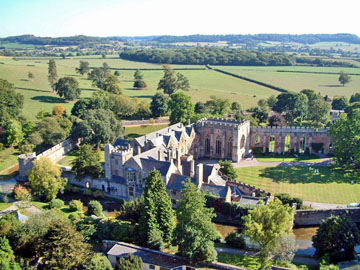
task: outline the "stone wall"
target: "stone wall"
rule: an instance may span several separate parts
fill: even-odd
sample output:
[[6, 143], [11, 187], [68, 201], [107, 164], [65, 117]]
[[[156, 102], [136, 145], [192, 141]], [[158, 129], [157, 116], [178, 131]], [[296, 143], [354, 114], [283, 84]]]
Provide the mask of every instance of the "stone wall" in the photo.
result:
[[226, 184], [229, 186], [236, 186], [240, 191], [246, 195], [251, 196], [254, 194], [259, 197], [261, 193], [263, 193], [267, 194], [267, 196], [271, 197], [271, 194], [266, 192], [265, 190], [262, 190], [256, 187], [245, 183], [228, 180]]
[[23, 154], [19, 155], [18, 159], [19, 165], [19, 172], [18, 179], [21, 180], [25, 180], [27, 176], [27, 172], [32, 169], [33, 163], [33, 161], [38, 159], [41, 157], [45, 157], [49, 158], [54, 162], [58, 161], [61, 157], [65, 155], [72, 150], [77, 146], [77, 142], [76, 142], [70, 138], [56, 145], [37, 155], [35, 153]]
[[294, 226], [320, 225], [322, 220], [329, 218], [331, 215], [338, 216], [343, 215], [347, 215], [351, 216], [355, 223], [356, 222], [360, 222], [360, 208], [351, 208], [347, 209], [339, 209], [317, 210], [297, 210], [294, 217]]

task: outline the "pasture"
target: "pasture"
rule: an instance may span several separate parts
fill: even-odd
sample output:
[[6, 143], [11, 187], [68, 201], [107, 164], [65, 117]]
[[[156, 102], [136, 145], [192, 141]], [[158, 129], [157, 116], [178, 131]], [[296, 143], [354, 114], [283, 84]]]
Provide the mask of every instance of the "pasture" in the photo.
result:
[[[287, 193], [307, 201], [324, 203], [345, 204], [355, 202], [359, 202], [360, 198], [360, 177], [355, 173], [351, 171], [345, 171], [331, 167], [317, 167], [321, 172], [317, 174], [312, 172], [306, 167], [248, 167], [236, 169], [239, 181], [255, 186], [273, 194], [282, 193]], [[351, 184], [351, 181], [355, 181], [355, 184]]]
[[[24, 105], [23, 114], [31, 120], [35, 120], [36, 114], [41, 110], [51, 111], [54, 105], [61, 104], [65, 106], [69, 112], [75, 102], [66, 102], [57, 95], [51, 92], [47, 77], [48, 62], [48, 58], [22, 58], [15, 60], [9, 57], [0, 57], [0, 74], [0, 78], [7, 80], [14, 84], [18, 92], [24, 95]], [[183, 70], [182, 72], [189, 80], [191, 88], [187, 94], [191, 96], [194, 103], [198, 101], [206, 101], [213, 95], [229, 99], [232, 101], [239, 101], [245, 109], [255, 105], [259, 99], [268, 97], [279, 92], [261, 86], [209, 70]], [[78, 57], [80, 58], [62, 59], [56, 59], [58, 77], [71, 76], [77, 79], [82, 90], [81, 98], [89, 98], [96, 89], [91, 86], [91, 81], [85, 76], [81, 76], [75, 72], [75, 68], [78, 67], [80, 60], [85, 60], [89, 62], [91, 67], [100, 67], [105, 61], [111, 68], [151, 68], [160, 70], [143, 70], [144, 79], [148, 86], [145, 90], [137, 90], [132, 87], [134, 70], [120, 70], [120, 86], [123, 90], [123, 93], [128, 96], [146, 100], [150, 102], [150, 98], [156, 93], [158, 82], [163, 75], [162, 66], [153, 64], [128, 61], [116, 58], [92, 58]], [[174, 65], [173, 68], [187, 68], [191, 67], [203, 68], [203, 66], [180, 66]], [[29, 71], [35, 75], [34, 79], [30, 80], [26, 77]]]
[[[354, 93], [359, 92], [360, 79], [360, 68], [314, 67], [297, 66], [277, 67], [233, 67], [221, 66], [216, 68], [218, 68], [232, 73], [263, 82], [292, 91], [299, 92], [304, 89], [312, 89], [319, 92], [323, 95], [327, 95], [331, 97], [342, 95], [350, 97]], [[351, 75], [351, 82], [342, 87], [338, 80], [339, 75], [338, 74], [341, 70], [347, 73], [358, 74], [358, 75]], [[335, 73], [333, 74], [326, 74], [328, 73]], [[286, 71], [284, 72], [278, 72], [280, 71]]]

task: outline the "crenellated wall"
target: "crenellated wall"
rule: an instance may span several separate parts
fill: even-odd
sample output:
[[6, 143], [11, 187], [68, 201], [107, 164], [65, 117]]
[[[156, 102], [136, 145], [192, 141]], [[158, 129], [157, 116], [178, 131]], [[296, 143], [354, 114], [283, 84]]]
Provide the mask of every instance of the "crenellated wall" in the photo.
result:
[[294, 225], [297, 226], [316, 225], [320, 225], [322, 221], [328, 218], [333, 215], [334, 216], [338, 216], [345, 215], [350, 216], [353, 220], [355, 222], [359, 223], [360, 221], [360, 208], [350, 208], [348, 209], [337, 209], [315, 210], [297, 210], [294, 217]]

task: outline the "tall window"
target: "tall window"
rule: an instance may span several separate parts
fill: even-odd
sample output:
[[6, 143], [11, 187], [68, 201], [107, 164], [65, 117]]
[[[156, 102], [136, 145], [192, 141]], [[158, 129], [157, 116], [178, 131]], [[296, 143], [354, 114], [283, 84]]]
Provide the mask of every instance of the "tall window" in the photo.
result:
[[273, 135], [271, 135], [269, 139], [269, 152], [275, 152], [275, 136]]
[[129, 194], [129, 196], [134, 196], [134, 187], [130, 187], [128, 188]]
[[217, 137], [216, 142], [216, 154], [221, 154], [221, 138], [219, 137]]
[[227, 155], [228, 157], [232, 157], [232, 139], [233, 141], [232, 137], [228, 140], [227, 145]]
[[205, 139], [205, 151], [206, 153], [210, 153], [210, 138], [207, 136]]
[[260, 135], [256, 135], [255, 138], [255, 143], [256, 145], [260, 144]]
[[305, 144], [306, 140], [305, 142], [305, 137], [301, 137], [300, 139], [299, 146], [299, 151], [300, 153], [304, 153], [305, 149]]
[[284, 152], [288, 152], [290, 151], [291, 139], [290, 135], [286, 135], [285, 137], [284, 148]]
[[245, 146], [245, 137], [243, 134], [241, 140], [240, 148], [244, 148]]
[[127, 171], [127, 178], [128, 182], [135, 182], [136, 180], [136, 171], [134, 169], [130, 168], [128, 168]]

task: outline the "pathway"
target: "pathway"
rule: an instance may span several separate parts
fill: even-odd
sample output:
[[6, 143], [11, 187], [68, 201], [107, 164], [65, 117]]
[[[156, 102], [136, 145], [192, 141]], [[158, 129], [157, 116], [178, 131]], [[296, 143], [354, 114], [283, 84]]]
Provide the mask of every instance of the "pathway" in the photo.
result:
[[[9, 213], [19, 210], [19, 209], [16, 202], [15, 203], [11, 205], [11, 206], [7, 208], [2, 211], [0, 211], [0, 217]], [[32, 214], [39, 214], [43, 213], [43, 211], [32, 205], [28, 208], [25, 208], [27, 212], [31, 213]]]

